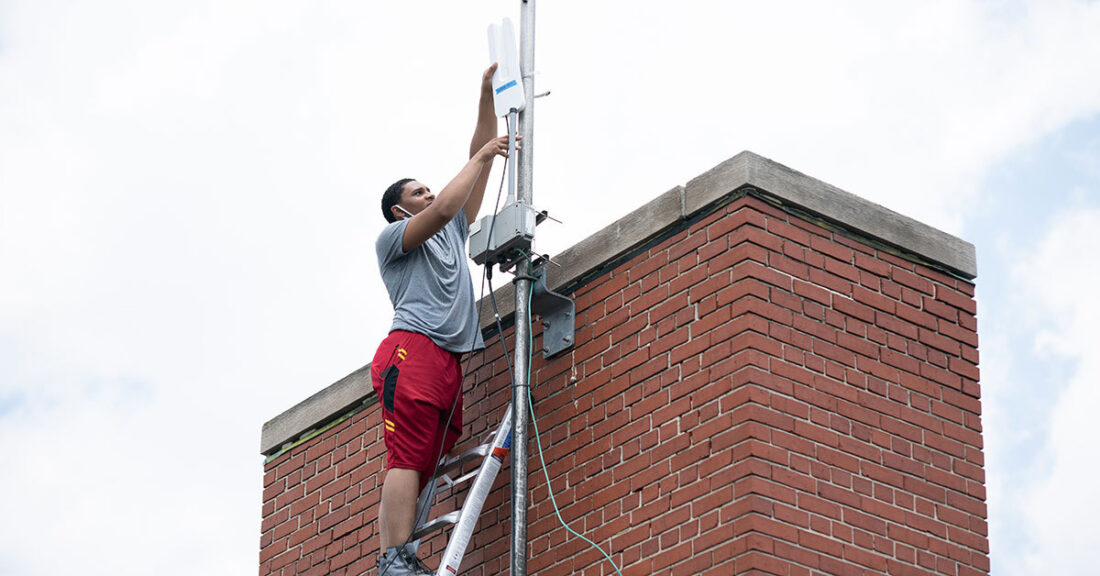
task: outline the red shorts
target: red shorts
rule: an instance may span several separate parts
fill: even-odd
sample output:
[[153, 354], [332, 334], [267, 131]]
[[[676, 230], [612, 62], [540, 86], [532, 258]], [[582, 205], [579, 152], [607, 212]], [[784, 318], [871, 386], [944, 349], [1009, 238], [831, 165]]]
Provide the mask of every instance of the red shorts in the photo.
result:
[[[436, 468], [440, 454], [446, 455], [461, 436], [462, 426], [461, 368], [458, 354], [440, 348], [428, 337], [418, 333], [397, 330], [390, 333], [379, 347], [371, 364], [372, 386], [383, 407], [384, 440], [387, 452], [385, 469], [398, 468], [421, 471], [420, 490], [424, 488]], [[447, 426], [452, 407], [454, 411]]]

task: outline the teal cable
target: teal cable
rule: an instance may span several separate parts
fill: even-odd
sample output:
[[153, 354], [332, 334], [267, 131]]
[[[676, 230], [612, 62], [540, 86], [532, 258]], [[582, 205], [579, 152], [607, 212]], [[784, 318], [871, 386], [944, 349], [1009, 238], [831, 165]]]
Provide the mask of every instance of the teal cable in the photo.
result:
[[[611, 564], [619, 576], [623, 576], [619, 568], [610, 556], [599, 546], [567, 525], [562, 517], [553, 492], [547, 468], [543, 454], [537, 420], [533, 407], [534, 403], [531, 393], [530, 378], [533, 355], [533, 329], [529, 316], [528, 319], [529, 326], [528, 333], [529, 337], [527, 385], [528, 402], [542, 469], [546, 480], [547, 489], [556, 515], [560, 523], [567, 531], [580, 538], [599, 551]], [[534, 292], [533, 286], [529, 293], [528, 302], [528, 311], [530, 311], [531, 301]], [[530, 259], [527, 254], [520, 250], [529, 263]]]

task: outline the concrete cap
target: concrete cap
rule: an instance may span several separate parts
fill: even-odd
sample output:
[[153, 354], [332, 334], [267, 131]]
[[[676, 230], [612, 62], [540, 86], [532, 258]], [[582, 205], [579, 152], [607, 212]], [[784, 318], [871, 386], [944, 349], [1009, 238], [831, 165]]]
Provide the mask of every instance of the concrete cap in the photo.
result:
[[[977, 276], [975, 249], [970, 243], [751, 152], [743, 151], [687, 183], [670, 190], [553, 258], [561, 267], [547, 266], [547, 286], [552, 290], [559, 290], [633, 250], [647, 240], [677, 226], [714, 203], [739, 190], [748, 187], [834, 222], [842, 227], [897, 247], [943, 266], [970, 280]], [[502, 318], [514, 313], [514, 288], [509, 283], [493, 292]], [[491, 305], [479, 305], [481, 328], [487, 330], [494, 322]]]
[[963, 240], [748, 151], [744, 151], [688, 182], [685, 188], [685, 212], [690, 215], [743, 186], [751, 186], [780, 199], [784, 202], [816, 214], [847, 228], [892, 245], [941, 265], [968, 279], [974, 279], [977, 275], [975, 249], [973, 245]]
[[285, 444], [293, 442], [304, 434], [315, 429], [364, 401], [371, 401], [374, 397], [370, 374], [370, 364], [362, 367], [299, 403], [263, 425], [261, 436], [261, 454], [268, 456], [281, 450]]

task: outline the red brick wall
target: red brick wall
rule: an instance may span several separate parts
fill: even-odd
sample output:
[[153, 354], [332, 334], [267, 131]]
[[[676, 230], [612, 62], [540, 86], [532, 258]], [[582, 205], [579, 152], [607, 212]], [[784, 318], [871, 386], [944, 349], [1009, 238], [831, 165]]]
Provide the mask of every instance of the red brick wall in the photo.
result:
[[[758, 201], [748, 200], [735, 217], [715, 222], [714, 229], [737, 226], [729, 239], [733, 252], [743, 252], [732, 272], [733, 285], [715, 293], [718, 307], [730, 301], [735, 337], [718, 346], [735, 358], [733, 422], [739, 432], [734, 454], [735, 474], [737, 573], [812, 574], [980, 574], [989, 570], [978, 376], [977, 337], [972, 285], [819, 227]], [[710, 307], [708, 296], [699, 301], [700, 314]]]
[[309, 441], [279, 455], [265, 465], [260, 551], [260, 574], [301, 574], [316, 575], [341, 574], [362, 574], [375, 565], [377, 554], [376, 523], [384, 451], [379, 423], [380, 419], [376, 404], [366, 411], [361, 411]]
[[[536, 356], [532, 386], [552, 486], [567, 523], [609, 550], [626, 575], [835, 574], [979, 574], [989, 572], [973, 285], [827, 230], [751, 197], [744, 196], [575, 290], [578, 329], [573, 352], [548, 363]], [[266, 465], [260, 574], [360, 574], [373, 570], [377, 553], [376, 518], [382, 456], [376, 403]], [[531, 451], [528, 573], [550, 575], [614, 573], [600, 555], [563, 529], [554, 516], [532, 438]], [[458, 449], [475, 445], [498, 420], [508, 400], [507, 371], [496, 337], [485, 355], [475, 355], [466, 384], [466, 436]], [[463, 566], [463, 574], [486, 576], [507, 573], [509, 539], [508, 466], [500, 473]], [[424, 544], [421, 556], [437, 556], [445, 543], [440, 536]]]

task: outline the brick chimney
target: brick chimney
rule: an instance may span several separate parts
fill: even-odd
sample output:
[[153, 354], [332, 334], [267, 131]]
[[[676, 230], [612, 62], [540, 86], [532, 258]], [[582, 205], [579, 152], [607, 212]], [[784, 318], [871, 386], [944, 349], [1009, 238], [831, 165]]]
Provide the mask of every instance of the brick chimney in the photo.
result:
[[[973, 245], [747, 151], [657, 198], [557, 256], [547, 272], [549, 287], [576, 299], [576, 348], [558, 359], [533, 361], [532, 390], [551, 487], [567, 524], [607, 549], [626, 575], [830, 574], [971, 575], [989, 572], [974, 291], [975, 261]], [[259, 574], [374, 574], [378, 548], [376, 519], [383, 464], [380, 413], [365, 366], [263, 425], [261, 449], [265, 465]], [[560, 526], [547, 496], [547, 485], [531, 439], [528, 572], [533, 575], [614, 574], [607, 560]], [[466, 434], [455, 451], [474, 447], [497, 425], [511, 394], [500, 342], [486, 304], [482, 319], [488, 350], [473, 357], [466, 378]], [[501, 575], [509, 570], [509, 472], [500, 472], [459, 573], [474, 576]], [[446, 543], [446, 533], [423, 542], [420, 552], [433, 565]], [[510, 284], [495, 293], [502, 314], [511, 322], [513, 293]], [[460, 506], [463, 490], [437, 505], [437, 510]], [[514, 342], [510, 325], [504, 335], [510, 351]]]

